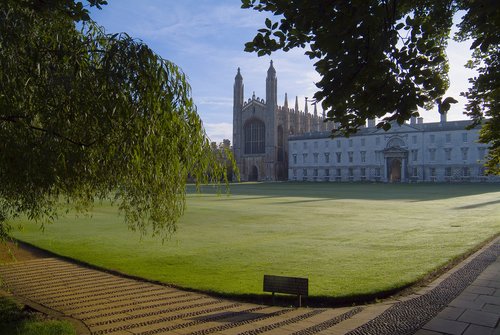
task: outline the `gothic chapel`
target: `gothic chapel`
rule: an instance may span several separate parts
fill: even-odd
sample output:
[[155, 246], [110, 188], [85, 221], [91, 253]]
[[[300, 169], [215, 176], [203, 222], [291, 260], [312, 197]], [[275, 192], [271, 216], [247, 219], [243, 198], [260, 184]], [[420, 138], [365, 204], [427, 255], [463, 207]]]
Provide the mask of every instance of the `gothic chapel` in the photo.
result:
[[307, 112], [307, 101], [303, 112], [298, 109], [298, 98], [295, 99], [295, 109], [288, 108], [288, 101], [286, 93], [283, 107], [277, 105], [277, 82], [276, 71], [271, 60], [267, 73], [266, 84], [266, 100], [256, 97], [255, 94], [245, 102], [243, 79], [239, 67], [235, 79], [233, 101], [233, 151], [240, 173], [241, 181], [269, 181], [288, 180], [288, 135], [298, 135], [308, 132], [326, 130], [326, 124], [322, 122], [323, 118], [318, 116], [316, 106], [314, 106], [314, 115]]

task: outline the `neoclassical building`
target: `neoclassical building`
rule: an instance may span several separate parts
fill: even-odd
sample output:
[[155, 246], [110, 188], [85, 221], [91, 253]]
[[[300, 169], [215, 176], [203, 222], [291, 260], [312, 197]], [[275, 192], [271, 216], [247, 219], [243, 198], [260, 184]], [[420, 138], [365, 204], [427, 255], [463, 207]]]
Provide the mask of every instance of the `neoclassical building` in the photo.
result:
[[479, 128], [465, 129], [472, 121], [447, 121], [446, 114], [442, 115], [440, 122], [424, 123], [422, 118], [412, 118], [410, 122], [401, 125], [395, 124], [388, 132], [377, 128], [374, 120], [368, 120], [367, 126], [348, 138], [343, 137], [331, 138], [332, 124], [323, 122], [324, 116], [318, 116], [316, 106], [312, 115], [307, 111], [307, 100], [303, 111], [299, 110], [297, 98], [294, 109], [289, 108], [286, 93], [284, 106], [277, 106], [277, 83], [276, 72], [271, 61], [266, 80], [266, 100], [252, 96], [246, 102], [244, 98], [243, 81], [239, 68], [235, 80], [233, 114], [233, 150], [242, 181], [286, 180], [309, 181], [335, 181], [340, 182], [355, 181], [404, 182], [446, 182], [487, 181], [500, 182], [500, 176], [485, 176], [483, 164], [488, 152], [487, 145], [478, 143]]
[[341, 137], [332, 139], [329, 132], [315, 132], [289, 138], [290, 153], [289, 172], [289, 180], [312, 181], [370, 181], [393, 182], [473, 182], [500, 181], [499, 176], [485, 176], [483, 164], [488, 151], [487, 145], [478, 143], [478, 128], [465, 130], [470, 121], [447, 121], [444, 114], [440, 122], [424, 123], [422, 118], [413, 118], [409, 124], [395, 125], [387, 132], [372, 125], [364, 128], [348, 138]]

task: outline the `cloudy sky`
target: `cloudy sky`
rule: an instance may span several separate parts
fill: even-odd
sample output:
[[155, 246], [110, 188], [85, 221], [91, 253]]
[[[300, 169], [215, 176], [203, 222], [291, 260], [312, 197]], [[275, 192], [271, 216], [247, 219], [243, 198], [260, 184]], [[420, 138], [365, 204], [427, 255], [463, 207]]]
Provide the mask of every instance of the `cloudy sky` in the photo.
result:
[[[92, 10], [92, 18], [105, 28], [108, 33], [126, 32], [131, 36], [143, 41], [164, 58], [174, 62], [187, 74], [193, 91], [193, 97], [210, 139], [219, 142], [226, 138], [232, 139], [232, 97], [234, 78], [240, 66], [245, 86], [245, 100], [254, 93], [260, 97], [265, 98], [265, 77], [271, 58], [277, 71], [279, 104], [283, 104], [285, 91], [291, 104], [297, 95], [302, 110], [305, 96], [311, 97], [315, 91], [314, 82], [319, 80], [311, 61], [304, 55], [302, 50], [293, 50], [287, 53], [278, 52], [269, 57], [259, 57], [255, 54], [243, 52], [244, 44], [252, 39], [258, 29], [262, 28], [265, 15], [252, 10], [240, 9], [240, 0], [109, 0], [109, 4], [101, 10]], [[464, 99], [458, 95], [468, 87], [467, 78], [472, 76], [471, 72], [463, 67], [469, 56], [468, 46], [451, 42], [448, 52], [450, 63], [450, 80], [451, 86], [447, 94], [459, 99], [459, 104], [453, 105], [448, 117], [449, 120], [465, 119], [463, 113]], [[439, 117], [437, 111], [421, 112], [425, 122], [437, 121]]]

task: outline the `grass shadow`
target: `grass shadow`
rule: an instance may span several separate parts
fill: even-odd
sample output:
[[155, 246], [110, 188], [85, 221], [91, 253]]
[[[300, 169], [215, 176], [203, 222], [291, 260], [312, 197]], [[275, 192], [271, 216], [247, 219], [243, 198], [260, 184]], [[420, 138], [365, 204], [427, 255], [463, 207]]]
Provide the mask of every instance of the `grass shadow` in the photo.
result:
[[[295, 197], [323, 199], [346, 199], [369, 200], [397, 200], [420, 201], [430, 201], [495, 192], [500, 192], [500, 184], [492, 183], [435, 183], [401, 184], [371, 183], [362, 182], [356, 183], [313, 182], [262, 182], [260, 183], [236, 183], [230, 184], [230, 194], [247, 197], [243, 199], [254, 199], [284, 197]], [[217, 193], [212, 186], [203, 186], [200, 193], [213, 194]], [[188, 194], [196, 194], [196, 188], [190, 184], [187, 188]], [[235, 199], [233, 196], [226, 199]]]
[[467, 209], [471, 209], [478, 208], [495, 204], [500, 204], [500, 200], [495, 200], [497, 201], [492, 201], [480, 203], [463, 206], [453, 208], [456, 209], [460, 210]]

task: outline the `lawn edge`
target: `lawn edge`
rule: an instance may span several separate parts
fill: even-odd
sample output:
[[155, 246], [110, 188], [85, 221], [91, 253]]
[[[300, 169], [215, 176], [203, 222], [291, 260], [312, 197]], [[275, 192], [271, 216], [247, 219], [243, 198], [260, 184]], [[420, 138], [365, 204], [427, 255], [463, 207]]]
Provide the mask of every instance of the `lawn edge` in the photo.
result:
[[[413, 294], [423, 287], [430, 283], [451, 270], [500, 236], [500, 232], [489, 237], [461, 254], [457, 255], [443, 265], [432, 270], [421, 278], [413, 282], [388, 290], [384, 290], [369, 294], [348, 295], [339, 297], [323, 296], [311, 296], [305, 297], [305, 304], [309, 307], [342, 307], [377, 303], [383, 300], [391, 299], [396, 299]], [[116, 270], [97, 265], [78, 259], [56, 253], [47, 249], [41, 248], [31, 243], [23, 241], [16, 238], [11, 239], [20, 246], [27, 247], [46, 254], [52, 257], [56, 257], [85, 267], [126, 278], [173, 288], [189, 292], [194, 292], [216, 297], [239, 301], [261, 304], [270, 305], [272, 300], [271, 295], [263, 292], [262, 294], [237, 294], [191, 288], [133, 275]], [[296, 298], [292, 296], [278, 295], [275, 304], [285, 306], [293, 305]]]

